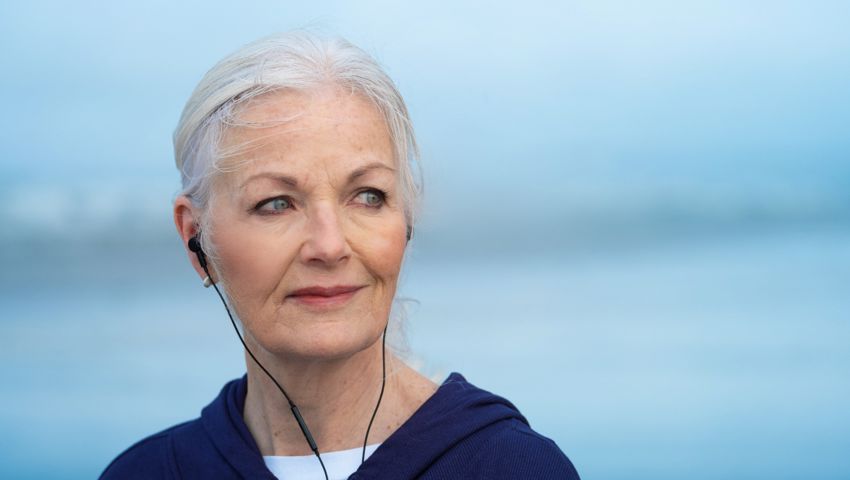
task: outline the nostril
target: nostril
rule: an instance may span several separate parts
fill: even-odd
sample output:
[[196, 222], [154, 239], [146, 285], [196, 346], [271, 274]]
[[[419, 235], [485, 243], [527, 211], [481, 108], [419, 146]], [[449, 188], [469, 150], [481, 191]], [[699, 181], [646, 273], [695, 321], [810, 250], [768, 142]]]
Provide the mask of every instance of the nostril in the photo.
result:
[[336, 228], [330, 229], [324, 228], [313, 231], [303, 247], [302, 253], [307, 261], [317, 261], [328, 264], [338, 263], [348, 257], [349, 251], [349, 245], [346, 238], [340, 229]]

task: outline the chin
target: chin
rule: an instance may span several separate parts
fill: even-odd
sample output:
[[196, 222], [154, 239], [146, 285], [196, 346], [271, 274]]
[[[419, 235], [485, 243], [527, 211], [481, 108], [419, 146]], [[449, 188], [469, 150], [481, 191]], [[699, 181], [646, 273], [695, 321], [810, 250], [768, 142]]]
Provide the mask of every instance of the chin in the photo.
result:
[[383, 330], [383, 323], [373, 322], [366, 326], [349, 322], [323, 322], [302, 325], [295, 329], [295, 335], [289, 334], [284, 337], [276, 338], [271, 338], [269, 342], [262, 342], [265, 348], [278, 357], [283, 358], [306, 360], [339, 360], [347, 358], [367, 349], [376, 343], [380, 341]]

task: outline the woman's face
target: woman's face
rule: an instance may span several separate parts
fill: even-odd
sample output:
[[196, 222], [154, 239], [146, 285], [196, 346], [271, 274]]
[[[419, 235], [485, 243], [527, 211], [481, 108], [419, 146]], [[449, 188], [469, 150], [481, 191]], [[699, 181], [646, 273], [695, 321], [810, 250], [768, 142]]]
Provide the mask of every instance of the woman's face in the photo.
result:
[[303, 358], [343, 358], [376, 343], [387, 321], [406, 244], [406, 224], [399, 192], [392, 144], [382, 114], [366, 99], [338, 88], [329, 87], [306, 93], [287, 91], [266, 94], [249, 103], [238, 115], [242, 122], [266, 124], [259, 127], [234, 126], [227, 130], [222, 141], [222, 151], [233, 149], [239, 153], [226, 163], [236, 166], [234, 172], [223, 173], [214, 183], [211, 209], [211, 238], [219, 256], [217, 273], [226, 283], [230, 298], [249, 335], [261, 346], [276, 355]]

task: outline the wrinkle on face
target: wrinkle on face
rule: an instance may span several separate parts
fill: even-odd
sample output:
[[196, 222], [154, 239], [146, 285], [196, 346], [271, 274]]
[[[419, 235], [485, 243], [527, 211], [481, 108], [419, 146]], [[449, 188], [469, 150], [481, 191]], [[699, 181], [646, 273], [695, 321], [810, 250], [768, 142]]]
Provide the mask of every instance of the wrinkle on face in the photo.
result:
[[[216, 181], [213, 239], [219, 252], [221, 268], [243, 323], [259, 344], [272, 351], [310, 355], [344, 355], [377, 340], [387, 321], [406, 244], [406, 229], [393, 147], [383, 116], [366, 98], [338, 88], [328, 88], [306, 93], [279, 91], [256, 98], [240, 112], [245, 122], [252, 125], [271, 123], [269, 127], [231, 127], [222, 138], [225, 149], [236, 150], [238, 145], [251, 145], [226, 161], [239, 167], [225, 170]], [[368, 285], [341, 310], [319, 314], [298, 307], [285, 298], [293, 288], [359, 281]], [[288, 213], [266, 217], [251, 213], [252, 203], [277, 194], [292, 195], [296, 208]], [[383, 209], [373, 210], [350, 200], [360, 187], [385, 189], [390, 195]], [[245, 182], [249, 177], [266, 172], [288, 177], [295, 182], [264, 177]], [[332, 245], [345, 254], [333, 261], [323, 257]], [[370, 169], [352, 180], [351, 173], [376, 162], [387, 167]], [[271, 121], [277, 118], [289, 118], [284, 122]]]

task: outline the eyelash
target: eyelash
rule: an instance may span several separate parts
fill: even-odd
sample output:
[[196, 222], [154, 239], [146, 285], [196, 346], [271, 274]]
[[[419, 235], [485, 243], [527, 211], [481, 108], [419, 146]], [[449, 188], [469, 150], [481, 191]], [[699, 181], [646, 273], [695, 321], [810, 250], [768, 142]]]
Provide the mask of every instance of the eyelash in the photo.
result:
[[380, 199], [380, 203], [374, 206], [366, 205], [367, 208], [376, 209], [383, 207], [386, 203], [388, 198], [388, 194], [384, 191], [376, 188], [368, 188], [357, 192], [356, 197], [364, 193], [373, 193], [377, 194]]
[[[282, 212], [270, 211], [266, 211], [262, 210], [262, 207], [269, 203], [279, 199], [286, 200], [290, 206], [286, 210], [290, 210], [292, 207], [293, 201], [291, 197], [286, 195], [275, 196], [261, 201], [253, 207], [252, 211], [260, 215], [278, 215]], [[380, 198], [380, 204], [373, 206], [365, 205], [366, 208], [378, 210], [383, 207], [386, 203], [389, 197], [388, 193], [380, 189], [374, 188], [367, 188], [357, 192], [355, 196], [356, 197], [364, 193], [368, 193], [369, 192], [377, 194]]]

